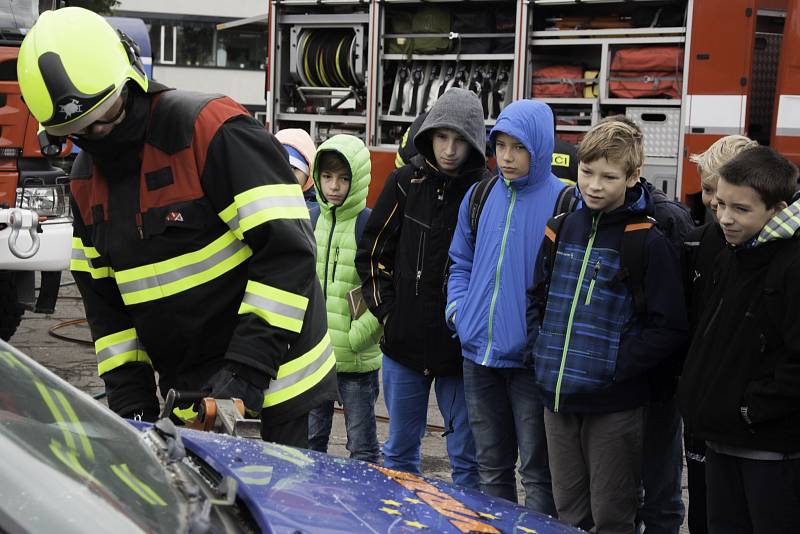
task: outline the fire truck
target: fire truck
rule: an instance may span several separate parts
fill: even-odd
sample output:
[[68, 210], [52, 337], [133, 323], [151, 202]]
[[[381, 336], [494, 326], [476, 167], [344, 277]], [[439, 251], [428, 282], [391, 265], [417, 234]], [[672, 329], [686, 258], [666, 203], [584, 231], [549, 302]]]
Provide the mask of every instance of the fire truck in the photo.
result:
[[[0, 1], [0, 338], [8, 340], [16, 329], [25, 310], [50, 314], [54, 309], [61, 278], [61, 271], [68, 268], [71, 248], [72, 224], [69, 205], [68, 182], [65, 171], [52, 165], [42, 154], [38, 137], [39, 126], [26, 107], [21, 97], [16, 75], [18, 49], [26, 32], [40, 14], [38, 0], [22, 1]], [[65, 156], [70, 152], [71, 144], [57, 150], [52, 156]], [[38, 297], [34, 286], [39, 283]]]
[[493, 125], [499, 111], [512, 100], [530, 97], [545, 100], [555, 110], [558, 136], [574, 144], [603, 116], [622, 113], [644, 129], [646, 158], [643, 175], [672, 196], [699, 208], [699, 176], [687, 156], [701, 152], [722, 135], [747, 134], [800, 164], [800, 0], [478, 0], [469, 2], [400, 0], [283, 0], [266, 4], [267, 14], [218, 25], [218, 29], [245, 24], [263, 24], [268, 35], [265, 124], [274, 131], [292, 126], [307, 129], [318, 142], [337, 132], [360, 136], [372, 151], [373, 179], [368, 202], [373, 202], [394, 165], [396, 147], [414, 117], [429, 108], [442, 91], [454, 86], [471, 89], [481, 97], [487, 129]]

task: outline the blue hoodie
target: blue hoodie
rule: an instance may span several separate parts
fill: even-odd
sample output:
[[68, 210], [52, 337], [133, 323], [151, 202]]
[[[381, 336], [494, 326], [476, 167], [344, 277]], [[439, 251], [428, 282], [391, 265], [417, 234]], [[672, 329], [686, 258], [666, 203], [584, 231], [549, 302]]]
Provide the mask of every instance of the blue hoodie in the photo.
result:
[[520, 141], [531, 155], [529, 174], [513, 181], [497, 180], [489, 194], [479, 219], [477, 240], [471, 233], [468, 213], [472, 189], [468, 192], [460, 206], [458, 223], [449, 252], [451, 264], [447, 287], [448, 296], [445, 314], [451, 327], [455, 327], [461, 343], [463, 356], [479, 364], [491, 367], [523, 367], [523, 353], [526, 342], [526, 289], [534, 284], [535, 261], [543, 238], [546, 223], [553, 214], [554, 204], [564, 184], [551, 173], [551, 163], [554, 144], [554, 125], [552, 112], [546, 104], [533, 100], [520, 100], [512, 103], [503, 110], [490, 134], [490, 145], [494, 147], [496, 133], [502, 132]]

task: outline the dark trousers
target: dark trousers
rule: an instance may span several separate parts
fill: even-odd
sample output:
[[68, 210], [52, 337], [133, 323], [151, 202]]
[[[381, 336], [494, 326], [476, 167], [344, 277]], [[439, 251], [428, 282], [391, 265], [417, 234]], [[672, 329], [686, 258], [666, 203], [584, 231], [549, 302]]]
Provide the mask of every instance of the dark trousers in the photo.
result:
[[262, 417], [262, 423], [261, 436], [264, 441], [300, 448], [308, 448], [308, 412], [296, 417], [296, 418], [277, 425], [269, 422]]
[[705, 441], [684, 433], [684, 440], [687, 471], [688, 497], [689, 501], [687, 519], [687, 523], [690, 534], [707, 534], [708, 530], [707, 522], [706, 501], [705, 458], [706, 450]]
[[681, 420], [677, 404], [677, 398], [674, 396], [665, 402], [652, 402], [646, 409], [646, 421], [645, 425], [642, 475], [644, 491], [644, 503], [639, 512], [639, 520], [644, 523], [644, 534], [679, 534], [685, 513], [681, 489], [682, 464]]
[[800, 534], [800, 459], [778, 461], [745, 459], [715, 452], [709, 447], [706, 451], [706, 468], [708, 529], [710, 534]]
[[[375, 463], [380, 463], [380, 447], [378, 441], [374, 407], [379, 395], [379, 370], [360, 373], [337, 372], [337, 379], [341, 403], [343, 407], [347, 440], [346, 448], [350, 453], [350, 458]], [[309, 449], [327, 454], [334, 414], [334, 402], [330, 401], [309, 412]]]
[[595, 534], [634, 534], [636, 527], [635, 523], [639, 502], [638, 493], [641, 480], [643, 434], [644, 430], [644, 407], [612, 413], [555, 413], [545, 408], [544, 417], [554, 498], [560, 520], [588, 531], [594, 527]]
[[463, 364], [464, 388], [469, 421], [475, 443], [479, 471], [481, 492], [517, 503], [515, 468], [519, 452], [520, 465], [519, 472], [522, 484], [525, 490], [525, 507], [539, 512], [552, 515], [556, 514], [552, 490], [543, 417], [544, 408], [536, 390], [535, 377], [529, 369], [515, 368], [492, 368], [476, 364], [465, 357]]

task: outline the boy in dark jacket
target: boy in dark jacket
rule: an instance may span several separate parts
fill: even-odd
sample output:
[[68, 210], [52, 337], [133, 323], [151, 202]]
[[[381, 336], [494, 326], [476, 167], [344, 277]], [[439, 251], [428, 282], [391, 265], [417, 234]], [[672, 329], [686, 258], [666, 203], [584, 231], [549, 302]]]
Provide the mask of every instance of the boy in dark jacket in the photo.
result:
[[461, 342], [466, 400], [470, 423], [476, 443], [482, 492], [517, 502], [515, 468], [519, 451], [521, 480], [525, 490], [525, 506], [539, 512], [555, 514], [548, 464], [542, 405], [536, 390], [534, 378], [524, 358], [527, 335], [525, 320], [527, 288], [534, 284], [534, 263], [544, 235], [544, 228], [553, 211], [553, 207], [564, 185], [551, 171], [551, 157], [553, 153], [553, 117], [547, 105], [535, 100], [519, 100], [504, 108], [490, 134], [490, 140], [497, 158], [499, 177], [488, 192], [474, 236], [471, 226], [471, 196], [479, 194], [474, 187], [461, 204], [458, 224], [450, 249], [451, 262], [446, 314]]
[[[686, 236], [684, 246], [686, 266], [686, 290], [690, 332], [695, 331], [708, 297], [708, 292], [712, 286], [711, 278], [717, 256], [725, 248], [726, 240], [716, 217], [717, 205], [715, 198], [720, 168], [743, 150], [758, 146], [757, 142], [741, 135], [730, 135], [715, 141], [703, 154], [692, 154], [689, 161], [696, 162], [701, 181], [701, 199], [712, 220], [706, 224], [693, 230]], [[705, 441], [694, 437], [690, 432], [684, 431], [684, 438], [689, 498], [688, 525], [691, 534], [703, 534], [707, 533], [705, 470]]]
[[800, 532], [800, 330], [800, 316], [796, 311], [800, 292], [800, 242], [795, 238], [800, 224], [800, 203], [789, 204], [796, 189], [797, 167], [768, 147], [756, 147], [742, 152], [721, 168], [716, 196], [718, 220], [728, 246], [715, 258], [708, 299], [700, 315], [679, 385], [679, 401], [687, 433], [706, 441], [706, 471], [708, 530], [713, 534]]
[[478, 478], [474, 443], [467, 419], [461, 370], [461, 352], [458, 340], [453, 338], [444, 320], [448, 250], [456, 225], [459, 206], [469, 187], [485, 176], [485, 130], [481, 102], [474, 93], [457, 88], [448, 90], [433, 106], [413, 140], [419, 155], [389, 176], [363, 233], [356, 259], [364, 299], [371, 311], [384, 325], [382, 374], [385, 400], [390, 418], [389, 436], [383, 446], [384, 466], [419, 474], [421, 439], [425, 432], [430, 386], [434, 385], [438, 402], [447, 430], [447, 448], [451, 463], [453, 483], [477, 489]]
[[[639, 501], [638, 490], [641, 479], [644, 412], [650, 393], [646, 372], [685, 344], [687, 329], [678, 255], [650, 218], [655, 211], [649, 194], [638, 178], [643, 160], [642, 132], [632, 123], [616, 117], [603, 120], [587, 133], [579, 148], [578, 190], [584, 205], [578, 210], [548, 223], [548, 231], [537, 264], [545, 281], [534, 293], [529, 314], [529, 333], [535, 341], [533, 350], [536, 378], [545, 406], [544, 418], [555, 502], [560, 520], [597, 533], [633, 533]], [[632, 242], [627, 232], [646, 232], [637, 242], [645, 264], [640, 287], [632, 287], [631, 265], [622, 265], [622, 244]], [[643, 311], [638, 311], [634, 293], [644, 294]]]

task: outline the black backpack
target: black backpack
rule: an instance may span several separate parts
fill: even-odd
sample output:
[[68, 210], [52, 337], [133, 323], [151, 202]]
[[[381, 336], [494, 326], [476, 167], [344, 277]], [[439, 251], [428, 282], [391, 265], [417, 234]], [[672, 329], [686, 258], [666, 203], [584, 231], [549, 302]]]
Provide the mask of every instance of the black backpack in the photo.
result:
[[[366, 207], [358, 214], [355, 226], [356, 246], [363, 233], [364, 228], [368, 220], [371, 213], [371, 208]], [[309, 210], [310, 220], [311, 218], [312, 229], [315, 229], [321, 212], [319, 205], [316, 205]]]

